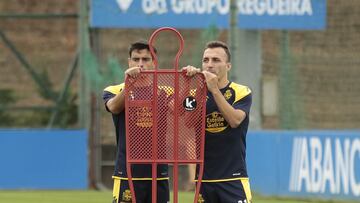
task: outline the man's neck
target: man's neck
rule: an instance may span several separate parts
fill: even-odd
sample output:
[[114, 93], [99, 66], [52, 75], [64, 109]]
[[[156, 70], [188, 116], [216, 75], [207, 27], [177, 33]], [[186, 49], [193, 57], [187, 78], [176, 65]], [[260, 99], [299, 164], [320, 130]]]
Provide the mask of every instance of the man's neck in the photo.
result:
[[220, 81], [218, 81], [218, 85], [219, 89], [223, 89], [224, 88], [228, 85], [229, 81], [229, 80], [225, 78], [224, 80]]

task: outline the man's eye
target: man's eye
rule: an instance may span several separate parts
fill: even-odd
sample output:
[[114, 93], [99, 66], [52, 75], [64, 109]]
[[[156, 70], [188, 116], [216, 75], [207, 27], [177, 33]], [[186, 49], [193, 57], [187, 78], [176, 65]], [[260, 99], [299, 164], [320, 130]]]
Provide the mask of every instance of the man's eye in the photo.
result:
[[138, 62], [140, 59], [141, 58], [132, 58], [133, 61]]
[[150, 61], [150, 58], [142, 58], [143, 61], [146, 62]]

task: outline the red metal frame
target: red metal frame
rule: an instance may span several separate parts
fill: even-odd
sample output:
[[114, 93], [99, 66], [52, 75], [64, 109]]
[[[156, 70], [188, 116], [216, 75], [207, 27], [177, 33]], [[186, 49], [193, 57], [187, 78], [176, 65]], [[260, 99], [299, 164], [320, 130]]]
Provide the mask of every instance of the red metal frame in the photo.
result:
[[[194, 203], [196, 203], [198, 199], [203, 173], [204, 163], [205, 124], [206, 102], [206, 87], [203, 75], [199, 76], [204, 84], [203, 88], [197, 91], [202, 91], [202, 95], [204, 95], [199, 106], [202, 106], [201, 117], [201, 129], [201, 133], [199, 142], [195, 141], [195, 145], [199, 144], [200, 152], [196, 159], [179, 159], [179, 120], [179, 105], [181, 105], [179, 98], [179, 75], [183, 73], [179, 70], [179, 59], [183, 51], [184, 41], [182, 36], [176, 29], [169, 27], [162, 27], [164, 28], [157, 29], [151, 36], [149, 40], [150, 51], [153, 57], [155, 66], [155, 70], [144, 70], [141, 74], [151, 75], [153, 78], [152, 90], [154, 91], [151, 95], [158, 95], [158, 77], [162, 74], [169, 74], [174, 76], [174, 116], [174, 131], [172, 149], [174, 149], [173, 159], [161, 160], [157, 158], [159, 153], [158, 148], [159, 141], [158, 134], [158, 102], [155, 96], [152, 101], [131, 101], [131, 78], [126, 78], [125, 85], [125, 102], [126, 124], [126, 144], [127, 172], [129, 185], [132, 196], [132, 200], [136, 203], [131, 166], [133, 164], [152, 164], [152, 202], [156, 203], [157, 197], [157, 166], [162, 163], [173, 164], [173, 188], [174, 202], [178, 203], [178, 168], [179, 164], [199, 164], [199, 169], [198, 180], [196, 184], [196, 191], [194, 199]], [[129, 155], [135, 150], [130, 147], [130, 140], [131, 136], [130, 129], [129, 117], [131, 113], [129, 110], [130, 106], [151, 106], [152, 112], [152, 154], [151, 159], [146, 160], [133, 158]], [[175, 58], [173, 70], [169, 69], [158, 69], [158, 60], [153, 47], [154, 40], [161, 31], [171, 31], [175, 33], [179, 40], [179, 44], [180, 46]], [[188, 76], [185, 80], [186, 89], [190, 91], [189, 87], [192, 79], [194, 79]]]

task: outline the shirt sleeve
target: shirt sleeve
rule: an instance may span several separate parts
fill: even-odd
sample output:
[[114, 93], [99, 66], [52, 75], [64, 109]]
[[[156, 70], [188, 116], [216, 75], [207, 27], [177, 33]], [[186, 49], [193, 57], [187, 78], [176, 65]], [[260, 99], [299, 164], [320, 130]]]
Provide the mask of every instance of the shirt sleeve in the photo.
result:
[[233, 106], [235, 109], [239, 109], [245, 112], [247, 116], [248, 116], [250, 112], [250, 108], [252, 103], [252, 95], [251, 93], [249, 94], [233, 104]]
[[107, 102], [116, 95], [112, 93], [107, 91], [104, 91], [103, 93], [103, 97], [105, 109], [109, 112], [110, 112], [110, 111], [107, 106]]
[[120, 93], [123, 89], [124, 85], [122, 84], [114, 86], [110, 86], [104, 89], [103, 94], [103, 102], [104, 100], [105, 109], [109, 112], [110, 112], [106, 104], [107, 104], [108, 101], [115, 96]]

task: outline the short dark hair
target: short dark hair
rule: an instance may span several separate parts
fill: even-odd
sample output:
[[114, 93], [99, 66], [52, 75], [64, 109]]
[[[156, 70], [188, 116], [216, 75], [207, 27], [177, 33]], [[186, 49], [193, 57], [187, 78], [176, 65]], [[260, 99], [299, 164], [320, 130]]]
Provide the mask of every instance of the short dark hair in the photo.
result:
[[[131, 57], [132, 52], [135, 50], [139, 50], [148, 49], [146, 50], [150, 51], [149, 45], [147, 41], [142, 39], [140, 40], [139, 40], [131, 44], [130, 43], [129, 50], [129, 57]], [[154, 52], [157, 53], [157, 51], [155, 47], [154, 48]]]
[[232, 61], [231, 60], [231, 55], [228, 47], [227, 44], [221, 41], [211, 41], [206, 44], [205, 49], [212, 48], [220, 48], [224, 49], [225, 53], [226, 53], [228, 62]]

